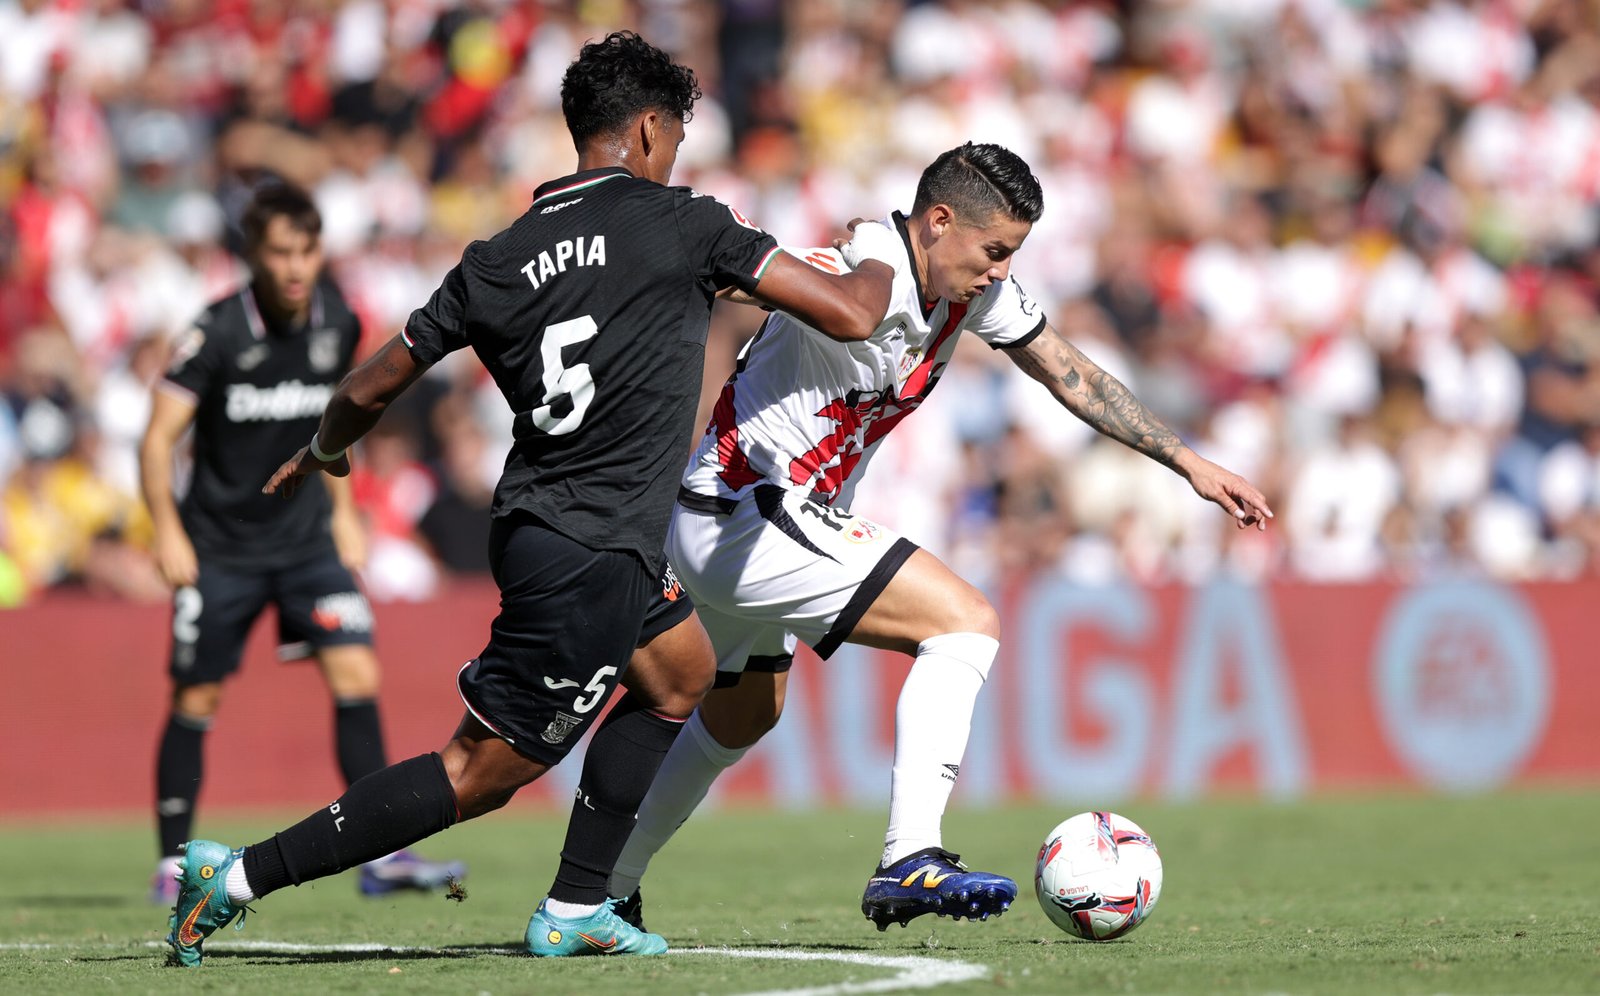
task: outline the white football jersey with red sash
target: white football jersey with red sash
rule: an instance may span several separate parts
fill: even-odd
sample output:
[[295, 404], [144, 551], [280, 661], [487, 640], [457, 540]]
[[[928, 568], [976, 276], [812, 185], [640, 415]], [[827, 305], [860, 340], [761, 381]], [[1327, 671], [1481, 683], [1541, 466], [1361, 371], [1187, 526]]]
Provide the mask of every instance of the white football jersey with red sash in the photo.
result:
[[[683, 477], [684, 488], [701, 495], [738, 501], [757, 483], [777, 484], [831, 506], [848, 507], [857, 480], [881, 439], [928, 397], [954, 353], [960, 332], [969, 331], [994, 348], [1022, 346], [1044, 329], [1042, 309], [1010, 278], [992, 285], [967, 303], [938, 300], [930, 311], [923, 311], [924, 293], [914, 269], [905, 222], [898, 213], [884, 223], [902, 236], [895, 244], [901, 258], [884, 261], [897, 270], [887, 314], [866, 341], [837, 342], [785, 313], [774, 313], [742, 353], [715, 406], [705, 434]], [[791, 251], [820, 269], [842, 273], [847, 268], [840, 253], [832, 248]]]

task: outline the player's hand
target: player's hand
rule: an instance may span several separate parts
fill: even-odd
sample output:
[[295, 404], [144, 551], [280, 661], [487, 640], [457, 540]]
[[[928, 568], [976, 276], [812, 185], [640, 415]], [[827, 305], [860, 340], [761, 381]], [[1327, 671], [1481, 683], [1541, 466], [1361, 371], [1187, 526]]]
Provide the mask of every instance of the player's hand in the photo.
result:
[[306, 477], [319, 471], [338, 477], [348, 476], [351, 469], [348, 457], [344, 452], [334, 461], [321, 461], [311, 456], [308, 446], [302, 448], [276, 471], [262, 489], [263, 494], [279, 493], [285, 498], [291, 498]]
[[360, 571], [365, 567], [368, 551], [368, 542], [365, 528], [358, 515], [351, 511], [335, 511], [330, 518], [330, 531], [341, 565], [352, 571]]
[[166, 583], [175, 589], [194, 585], [198, 578], [198, 562], [192, 543], [182, 530], [157, 531], [155, 541], [155, 551], [158, 570]]
[[[843, 252], [845, 246], [849, 243], [850, 239], [845, 237], [833, 239], [831, 244], [834, 249]], [[846, 225], [847, 230], [853, 234], [858, 226], [862, 224], [867, 220], [860, 217], [854, 217]]]
[[1190, 460], [1179, 468], [1199, 496], [1217, 504], [1235, 518], [1238, 528], [1246, 528], [1253, 525], [1262, 530], [1274, 515], [1261, 492], [1244, 478], [1189, 451]]

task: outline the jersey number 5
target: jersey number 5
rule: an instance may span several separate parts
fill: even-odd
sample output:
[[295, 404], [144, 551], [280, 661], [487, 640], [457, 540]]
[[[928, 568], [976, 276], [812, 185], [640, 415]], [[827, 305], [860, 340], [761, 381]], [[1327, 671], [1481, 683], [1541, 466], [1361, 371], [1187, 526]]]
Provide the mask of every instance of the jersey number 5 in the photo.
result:
[[[547, 326], [544, 331], [540, 346], [543, 370], [542, 381], [545, 391], [542, 405], [529, 413], [534, 426], [549, 435], [564, 435], [577, 429], [594, 397], [595, 387], [589, 364], [583, 363], [564, 368], [561, 352], [564, 347], [588, 340], [598, 334], [598, 327], [591, 316], [585, 315]], [[564, 396], [571, 397], [571, 410], [559, 419], [553, 416], [552, 405]]]

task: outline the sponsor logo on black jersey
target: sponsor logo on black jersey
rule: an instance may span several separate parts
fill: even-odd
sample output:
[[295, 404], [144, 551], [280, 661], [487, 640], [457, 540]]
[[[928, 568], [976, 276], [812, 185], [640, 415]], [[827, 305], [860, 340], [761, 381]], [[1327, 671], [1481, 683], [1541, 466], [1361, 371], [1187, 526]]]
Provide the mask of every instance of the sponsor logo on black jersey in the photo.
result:
[[246, 383], [228, 384], [225, 411], [227, 419], [231, 422], [286, 421], [313, 417], [321, 414], [331, 397], [334, 387], [330, 384], [304, 384], [297, 379], [268, 387], [261, 387]]

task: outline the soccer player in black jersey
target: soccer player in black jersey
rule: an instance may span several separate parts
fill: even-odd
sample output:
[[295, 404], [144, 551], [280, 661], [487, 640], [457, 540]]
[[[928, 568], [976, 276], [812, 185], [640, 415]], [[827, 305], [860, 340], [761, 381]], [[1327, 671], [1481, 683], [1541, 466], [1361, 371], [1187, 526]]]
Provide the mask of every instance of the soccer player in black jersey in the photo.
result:
[[[726, 205], [687, 189], [666, 186], [699, 88], [692, 72], [629, 32], [586, 45], [563, 79], [562, 108], [578, 152], [578, 172], [540, 186], [527, 213], [489, 241], [475, 242], [406, 329], [341, 383], [309, 444], [274, 473], [264, 490], [290, 493], [319, 472], [348, 474], [346, 450], [425, 369], [453, 350], [470, 346], [492, 374], [515, 414], [515, 440], [492, 507], [491, 562], [502, 600], [486, 646], [456, 679], [467, 712], [443, 750], [407, 760], [361, 780], [337, 801], [280, 834], [236, 851], [210, 841], [189, 842], [169, 939], [175, 962], [199, 965], [202, 941], [256, 897], [344, 870], [504, 805], [517, 790], [560, 761], [586, 731], [619, 681], [629, 689], [593, 735], [554, 885], [529, 922], [526, 942], [533, 955], [661, 953], [666, 941], [620, 921], [606, 897], [606, 879], [660, 760], [713, 679], [715, 663], [702, 628], [688, 613], [645, 619], [655, 585], [671, 586], [662, 558], [667, 523], [693, 427], [711, 305], [718, 292], [736, 288], [839, 339], [864, 339], [886, 308], [894, 271], [872, 261], [850, 274], [832, 277], [780, 252], [775, 241]], [[647, 647], [622, 675], [641, 640]]]
[[[189, 838], [201, 780], [204, 736], [222, 696], [223, 681], [237, 669], [248, 632], [270, 602], [277, 607], [281, 659], [316, 658], [334, 699], [337, 759], [347, 784], [387, 766], [377, 706], [380, 667], [373, 652], [371, 611], [353, 576], [366, 551], [347, 481], [313, 482], [299, 503], [285, 503], [260, 494], [259, 481], [314, 427], [336, 384], [351, 368], [361, 329], [336, 286], [322, 274], [319, 213], [305, 192], [288, 185], [271, 185], [258, 193], [242, 219], [252, 280], [234, 294], [214, 302], [179, 340], [167, 374], [154, 393], [151, 418], [140, 451], [143, 490], [155, 524], [157, 566], [174, 591], [170, 671], [175, 691], [157, 757], [157, 815], [161, 858], [151, 890], [154, 902], [175, 902], [179, 846]], [[405, 887], [439, 887], [464, 872], [459, 864], [432, 863], [402, 852], [365, 865], [359, 885], [370, 896]], [[173, 499], [173, 448], [193, 425], [193, 482], [181, 505]]]

